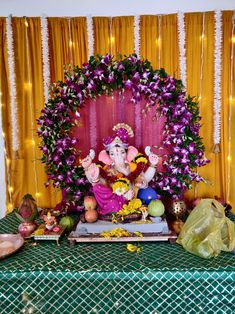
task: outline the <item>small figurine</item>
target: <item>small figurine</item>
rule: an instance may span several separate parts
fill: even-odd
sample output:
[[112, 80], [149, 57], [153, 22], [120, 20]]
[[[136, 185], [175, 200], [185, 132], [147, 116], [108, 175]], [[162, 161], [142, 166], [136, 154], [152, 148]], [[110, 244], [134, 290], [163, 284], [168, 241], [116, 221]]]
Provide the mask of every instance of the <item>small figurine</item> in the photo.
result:
[[56, 217], [51, 215], [50, 211], [48, 211], [47, 215], [43, 215], [43, 219], [45, 223], [45, 228], [50, 231], [54, 231], [53, 230], [56, 226], [57, 224]]

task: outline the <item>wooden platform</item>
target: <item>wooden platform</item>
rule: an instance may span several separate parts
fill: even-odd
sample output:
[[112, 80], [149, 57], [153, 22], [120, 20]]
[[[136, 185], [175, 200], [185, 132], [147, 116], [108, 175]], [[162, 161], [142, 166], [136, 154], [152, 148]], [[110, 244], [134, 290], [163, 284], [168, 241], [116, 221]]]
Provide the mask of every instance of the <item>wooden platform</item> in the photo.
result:
[[78, 235], [73, 230], [68, 237], [69, 242], [70, 240], [70, 245], [74, 245], [76, 242], [81, 243], [85, 243], [89, 242], [93, 243], [110, 242], [137, 242], [164, 241], [168, 241], [172, 243], [175, 243], [177, 236], [172, 230], [168, 233], [143, 233], [143, 237], [139, 237], [135, 235], [128, 237], [118, 237], [106, 238], [99, 235], [101, 234], [94, 234]]

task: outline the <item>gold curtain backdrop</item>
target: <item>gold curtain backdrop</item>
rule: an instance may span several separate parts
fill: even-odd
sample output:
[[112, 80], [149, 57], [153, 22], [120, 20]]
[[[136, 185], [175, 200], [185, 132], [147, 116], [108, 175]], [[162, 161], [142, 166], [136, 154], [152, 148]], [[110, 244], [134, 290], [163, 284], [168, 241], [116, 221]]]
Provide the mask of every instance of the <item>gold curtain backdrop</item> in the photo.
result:
[[[235, 207], [235, 148], [235, 111], [234, 104], [235, 84], [231, 77], [235, 78], [235, 62], [231, 59], [232, 47], [235, 43], [235, 38], [232, 38], [232, 25], [233, 11], [222, 11], [222, 45], [221, 110], [221, 151], [218, 155], [213, 153], [214, 81], [214, 31], [215, 27], [214, 12], [196, 13], [185, 13], [187, 81], [187, 92], [192, 96], [200, 96], [199, 101], [202, 124], [201, 133], [206, 149], [206, 157], [211, 160], [210, 164], [199, 169], [199, 173], [204, 177], [206, 181], [193, 186], [192, 190], [187, 193], [187, 197], [212, 197], [216, 195], [224, 198]], [[38, 148], [39, 140], [36, 133], [37, 127], [36, 121], [44, 104], [43, 95], [43, 73], [41, 31], [40, 18], [27, 18], [28, 28], [25, 23], [25, 18], [12, 17], [12, 23], [14, 46], [18, 117], [19, 141], [19, 148], [18, 157], [13, 154], [12, 146], [10, 104], [9, 90], [10, 86], [7, 51], [6, 28], [6, 18], [0, 17], [0, 88], [2, 100], [3, 122], [10, 173], [10, 182], [13, 204], [10, 204], [9, 194], [7, 189], [8, 202], [7, 211], [18, 205], [23, 195], [30, 192], [36, 198], [39, 206], [44, 207], [52, 207], [61, 200], [61, 194], [52, 187], [47, 188], [43, 185], [47, 180], [43, 164], [40, 161], [41, 153]], [[51, 82], [63, 79], [64, 66], [70, 64], [80, 66], [88, 60], [88, 41], [86, 17], [72, 17], [70, 18], [48, 18], [49, 56]], [[140, 17], [140, 57], [147, 58], [155, 68], [163, 67], [170, 74], [180, 79], [177, 14], [167, 15], [144, 15]], [[134, 52], [134, 17], [130, 16], [123, 17], [93, 17], [94, 43], [94, 54], [104, 54], [109, 52], [114, 55], [127, 55]], [[229, 142], [229, 131], [232, 136]], [[204, 24], [204, 38], [202, 36]], [[232, 90], [232, 102], [230, 100]]]

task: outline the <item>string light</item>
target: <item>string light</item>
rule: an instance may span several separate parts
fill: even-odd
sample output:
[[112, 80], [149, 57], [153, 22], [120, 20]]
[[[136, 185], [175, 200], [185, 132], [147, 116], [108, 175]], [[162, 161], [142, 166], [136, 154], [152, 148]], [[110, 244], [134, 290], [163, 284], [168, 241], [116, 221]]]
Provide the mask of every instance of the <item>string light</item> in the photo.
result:
[[[232, 44], [231, 48], [230, 69], [230, 77], [229, 96], [230, 94], [229, 101], [229, 112], [228, 117], [229, 115], [228, 122], [228, 155], [227, 159], [228, 163], [228, 169], [227, 190], [227, 194], [226, 201], [228, 204], [230, 199], [231, 177], [231, 138], [232, 140], [231, 131], [231, 123], [232, 111], [233, 91], [233, 77], [234, 57], [234, 45]], [[233, 44], [235, 42], [233, 39], [235, 38], [234, 34], [235, 30], [235, 10], [233, 11], [232, 24], [232, 42]]]
[[[35, 196], [38, 192], [38, 179], [36, 167], [36, 152], [35, 148], [34, 131], [34, 120], [35, 120], [33, 116], [32, 97], [32, 92], [30, 92], [30, 98], [29, 105], [30, 109], [31, 127], [31, 139], [33, 150], [33, 154], [34, 158], [33, 167], [34, 172], [35, 186], [36, 193]], [[29, 60], [29, 51], [28, 32], [28, 27], [25, 28], [26, 47], [27, 65], [28, 82], [28, 86], [31, 86], [30, 67]], [[38, 199], [36, 196], [36, 201], [38, 204]], [[27, 20], [25, 16], [25, 20], [27, 23]], [[26, 23], [25, 24], [26, 26]]]
[[[1, 198], [1, 208], [2, 210], [6, 207], [7, 201], [7, 197], [6, 192], [8, 189], [9, 200], [11, 204], [12, 202], [12, 198], [10, 190], [9, 192], [10, 183], [10, 179], [9, 162], [6, 161], [10, 159], [8, 159], [7, 154], [5, 142], [5, 133], [3, 132], [2, 119], [2, 106], [0, 106], [0, 128], [2, 137], [0, 139], [1, 150], [0, 151], [2, 168], [1, 171], [1, 188], [0, 186], [1, 192], [0, 190]], [[2, 92], [0, 92], [0, 104], [2, 104]], [[0, 214], [1, 216], [5, 214], [6, 213], [2, 212]], [[1, 79], [0, 81], [0, 88], [1, 86]], [[5, 165], [7, 166], [4, 166], [4, 159], [5, 161]], [[7, 184], [7, 188], [6, 190], [6, 186]]]
[[[201, 54], [200, 71], [200, 78], [199, 95], [198, 99], [199, 105], [199, 116], [201, 112], [202, 100], [202, 85], [203, 75], [204, 57], [204, 47], [205, 29], [205, 12], [203, 12], [202, 19], [202, 32], [200, 37], [201, 43]], [[196, 199], [198, 195], [198, 182], [196, 182], [194, 186], [194, 198]], [[198, 173], [198, 169], [196, 169], [197, 174]]]
[[70, 50], [69, 48], [70, 58], [70, 63], [72, 66], [73, 62], [73, 55], [72, 48], [73, 44], [71, 32], [71, 21], [70, 17], [68, 17], [68, 21], [69, 35], [69, 46]]
[[11, 203], [10, 202], [7, 206], [8, 212], [11, 212], [13, 208], [13, 204]]
[[9, 192], [13, 193], [11, 192], [13, 192], [13, 187], [11, 185], [9, 188]]
[[158, 15], [158, 67], [160, 70], [161, 64], [161, 50], [160, 52], [161, 44], [161, 17], [162, 16]]
[[32, 83], [30, 82], [25, 82], [24, 85], [25, 90], [28, 91], [32, 88]]
[[110, 17], [110, 53], [112, 56], [112, 42], [113, 44], [112, 37], [113, 39], [112, 32], [112, 17]]

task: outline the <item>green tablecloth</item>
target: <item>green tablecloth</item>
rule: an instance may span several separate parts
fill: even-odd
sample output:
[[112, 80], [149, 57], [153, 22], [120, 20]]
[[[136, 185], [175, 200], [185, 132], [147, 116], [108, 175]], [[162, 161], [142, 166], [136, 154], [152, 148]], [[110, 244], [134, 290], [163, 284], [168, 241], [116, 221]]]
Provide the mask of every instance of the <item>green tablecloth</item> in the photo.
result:
[[[35, 246], [32, 240], [27, 241], [22, 249], [13, 255], [0, 261], [0, 313], [14, 313], [59, 314], [63, 313], [76, 314], [80, 313], [119, 314], [176, 313], [212, 313], [235, 313], [235, 255], [231, 253], [222, 253], [214, 259], [205, 260], [187, 253], [178, 244], [162, 243], [143, 243], [143, 251], [139, 254], [128, 252], [125, 243], [85, 244], [77, 244], [70, 248], [68, 241], [64, 237], [59, 248], [54, 241], [41, 241]], [[0, 233], [16, 233], [18, 224], [13, 215], [9, 216], [0, 221]]]

